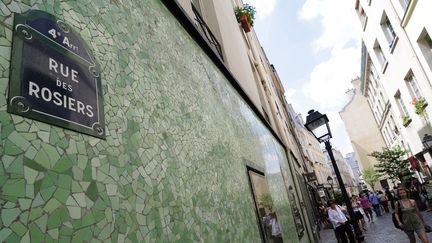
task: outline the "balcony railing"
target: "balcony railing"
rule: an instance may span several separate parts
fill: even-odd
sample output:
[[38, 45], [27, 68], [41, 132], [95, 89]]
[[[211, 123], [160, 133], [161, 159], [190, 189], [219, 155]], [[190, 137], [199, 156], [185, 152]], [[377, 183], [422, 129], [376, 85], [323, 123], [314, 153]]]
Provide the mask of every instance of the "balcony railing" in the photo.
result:
[[192, 5], [192, 8], [195, 15], [195, 21], [199, 31], [202, 33], [203, 37], [205, 37], [213, 50], [218, 53], [222, 61], [223, 59], [222, 49], [221, 46], [201, 16], [199, 12], [195, 7], [196, 6]]

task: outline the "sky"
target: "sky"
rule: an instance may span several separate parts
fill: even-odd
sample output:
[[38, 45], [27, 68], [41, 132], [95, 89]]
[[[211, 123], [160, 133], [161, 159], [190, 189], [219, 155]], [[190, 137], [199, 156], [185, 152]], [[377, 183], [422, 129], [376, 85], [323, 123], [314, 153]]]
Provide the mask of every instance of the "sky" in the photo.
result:
[[254, 29], [270, 61], [275, 67], [283, 83], [287, 101], [292, 104], [297, 113], [302, 113], [304, 120], [309, 110], [314, 109], [328, 116], [333, 138], [331, 142], [334, 148], [339, 149], [344, 155], [353, 151], [347, 134], [339, 113], [349, 100], [346, 91], [352, 88], [351, 81], [360, 75], [361, 42], [360, 31], [360, 24], [354, 8], [355, 0], [243, 0], [256, 8], [256, 18], [254, 22]]

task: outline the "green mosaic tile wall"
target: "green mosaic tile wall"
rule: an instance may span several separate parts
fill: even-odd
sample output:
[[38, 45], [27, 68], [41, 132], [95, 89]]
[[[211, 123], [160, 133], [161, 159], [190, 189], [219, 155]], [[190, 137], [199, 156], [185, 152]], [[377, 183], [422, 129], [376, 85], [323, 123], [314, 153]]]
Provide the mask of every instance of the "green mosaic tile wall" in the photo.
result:
[[[25, 0], [1, 0], [0, 5], [0, 132], [1, 139], [0, 148], [0, 242], [191, 242], [204, 240], [208, 242], [261, 242], [243, 160], [247, 159], [266, 169], [270, 188], [286, 242], [298, 242], [287, 196], [280, 172], [279, 163], [287, 163], [283, 150], [219, 71], [159, 0], [89, 0], [59, 1]], [[32, 8], [44, 10], [58, 16], [80, 33], [92, 49], [101, 66], [107, 137], [106, 141], [6, 113], [13, 20], [13, 13], [24, 12]]]

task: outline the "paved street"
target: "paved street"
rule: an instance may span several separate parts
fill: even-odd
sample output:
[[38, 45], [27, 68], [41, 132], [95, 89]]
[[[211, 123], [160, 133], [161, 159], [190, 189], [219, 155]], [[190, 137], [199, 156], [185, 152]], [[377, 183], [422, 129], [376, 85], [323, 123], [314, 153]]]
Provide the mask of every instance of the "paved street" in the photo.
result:
[[[391, 213], [387, 213], [380, 217], [376, 218], [374, 214], [374, 219], [375, 223], [371, 224], [367, 223], [367, 230], [364, 234], [366, 243], [381, 243], [385, 242], [398, 243], [405, 243], [409, 242], [407, 237], [403, 231], [396, 229], [393, 224], [391, 217]], [[326, 229], [321, 231], [321, 235], [322, 243], [335, 243], [336, 241], [333, 229]], [[423, 212], [423, 215], [426, 221], [430, 225], [432, 225], [432, 212]], [[432, 242], [432, 233], [428, 233], [430, 242]], [[418, 239], [417, 237], [417, 242], [422, 242]]]

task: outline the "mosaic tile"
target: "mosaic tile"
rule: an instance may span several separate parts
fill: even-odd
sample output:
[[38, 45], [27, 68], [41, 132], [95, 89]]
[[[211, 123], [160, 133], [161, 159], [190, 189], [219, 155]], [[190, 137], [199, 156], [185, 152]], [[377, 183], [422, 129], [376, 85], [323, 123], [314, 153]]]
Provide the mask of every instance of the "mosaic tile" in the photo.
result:
[[44, 234], [36, 224], [31, 224], [30, 226], [29, 224], [30, 236], [31, 241], [36, 242], [43, 242], [45, 237], [44, 238]]
[[8, 226], [17, 218], [20, 213], [20, 211], [18, 208], [15, 208], [11, 209], [5, 209], [1, 210], [1, 217], [3, 225]]
[[5, 195], [19, 197], [24, 197], [25, 195], [25, 183], [24, 179], [9, 179], [3, 184], [2, 189], [2, 193]]
[[59, 231], [56, 227], [55, 229], [48, 230], [48, 234], [54, 239], [57, 240], [59, 236]]
[[[20, 222], [19, 221], [14, 223], [9, 227], [12, 229], [13, 233], [14, 232], [20, 237], [22, 237], [27, 231], [27, 227]], [[19, 241], [19, 238], [18, 239]]]
[[33, 169], [26, 166], [25, 168], [24, 166], [24, 176], [27, 184], [34, 184], [34, 182], [35, 182], [39, 172], [35, 170], [33, 170]]

